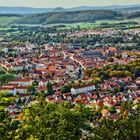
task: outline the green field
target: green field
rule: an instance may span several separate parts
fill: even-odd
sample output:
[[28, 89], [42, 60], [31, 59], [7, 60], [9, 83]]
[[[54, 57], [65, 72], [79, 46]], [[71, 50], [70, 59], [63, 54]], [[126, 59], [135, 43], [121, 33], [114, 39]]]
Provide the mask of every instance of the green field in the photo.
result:
[[12, 29], [10, 28], [6, 28], [2, 27], [1, 29], [0, 27], [0, 31], [4, 31]]
[[16, 16], [10, 17], [4, 16], [0, 16], [0, 25], [6, 25], [12, 22], [17, 19], [19, 19], [19, 17], [14, 17]]
[[[139, 24], [134, 26], [140, 26], [140, 18], [133, 18], [135, 19], [125, 20], [98, 20], [94, 23], [86, 23], [88, 22], [84, 23], [85, 22], [79, 23], [65, 24], [55, 24], [45, 25], [48, 27], [55, 26], [64, 25], [67, 27], [62, 27], [58, 28], [61, 30], [66, 29], [78, 28], [76, 27], [85, 28], [98, 28], [101, 23], [106, 23], [113, 24], [114, 23], [115, 24], [123, 22], [130, 22], [131, 21], [132, 22], [133, 21], [138, 23]], [[133, 25], [126, 24], [125, 26], [128, 27], [132, 27]]]
[[134, 21], [139, 23], [140, 25], [140, 18], [134, 18], [130, 20], [125, 20], [128, 21]]
[[[139, 23], [140, 26], [140, 18], [133, 18], [135, 19], [125, 20], [98, 20], [94, 23], [89, 23], [87, 22], [83, 23], [85, 22], [79, 23], [75, 23], [65, 24], [61, 23], [63, 24], [59, 23], [61, 24], [49, 24], [45, 25], [45, 27], [50, 27], [62, 25], [64, 25], [67, 27], [59, 27], [60, 30], [67, 29], [78, 28], [76, 27], [85, 28], [98, 28], [99, 25], [104, 22], [104, 23], [108, 23], [110, 24], [123, 22], [134, 21]], [[0, 16], [0, 25], [7, 25], [12, 22], [20, 18], [21, 17], [11, 16], [10, 17], [4, 16]], [[42, 26], [44, 25], [25, 25], [24, 23], [24, 26]], [[9, 28], [0, 28], [0, 30], [9, 30]], [[15, 25], [17, 25], [16, 23]], [[23, 26], [22, 24], [21, 26]], [[129, 28], [129, 25], [128, 26]]]
[[126, 22], [135, 21], [133, 22], [138, 22], [140, 25], [140, 18], [132, 18], [134, 19], [122, 20], [97, 20], [96, 23], [99, 24], [103, 22], [106, 22], [111, 24], [112, 23]]

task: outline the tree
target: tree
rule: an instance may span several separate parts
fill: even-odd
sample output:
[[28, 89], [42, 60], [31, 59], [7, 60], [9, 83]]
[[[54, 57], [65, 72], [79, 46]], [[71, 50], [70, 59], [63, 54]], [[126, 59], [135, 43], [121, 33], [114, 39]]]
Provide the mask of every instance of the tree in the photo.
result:
[[11, 119], [9, 117], [7, 112], [5, 111], [6, 107], [12, 103], [14, 99], [10, 99], [7, 97], [8, 93], [6, 92], [0, 92], [0, 140], [5, 140], [12, 139], [8, 137], [10, 137], [10, 133], [16, 129], [17, 129], [17, 123], [11, 123]]
[[61, 88], [60, 89], [61, 92], [63, 93], [70, 92], [71, 86], [70, 85], [66, 85]]
[[[98, 127], [94, 129], [94, 139], [99, 140], [114, 140], [112, 139], [119, 140], [136, 140], [140, 139], [140, 111], [138, 106], [138, 109], [136, 113], [128, 117], [128, 114], [124, 113], [127, 111], [125, 111], [120, 115], [118, 120], [116, 121], [115, 121], [111, 118], [104, 118], [101, 122]], [[124, 108], [126, 109], [130, 109], [130, 107], [129, 103], [126, 103]]]
[[108, 59], [108, 62], [114, 62], [114, 59], [112, 57]]
[[52, 95], [54, 92], [52, 83], [48, 81], [47, 86], [47, 95]]
[[34, 92], [35, 94], [35, 87], [33, 85], [29, 85], [27, 89], [28, 92], [33, 94]]
[[15, 136], [17, 139], [24, 140], [31, 138], [31, 137], [34, 138], [41, 140], [45, 139], [50, 140], [54, 139], [55, 140], [80, 140], [80, 139], [82, 135], [82, 129], [85, 125], [86, 120], [88, 112], [86, 108], [81, 106], [80, 108], [78, 107], [76, 107], [73, 111], [73, 105], [70, 105], [71, 103], [51, 104], [50, 104], [46, 102], [40, 104], [40, 101], [37, 101], [39, 102], [34, 105], [25, 109], [23, 113], [24, 114], [23, 117], [24, 120], [16, 131], [16, 135]]
[[8, 55], [10, 57], [15, 57], [16, 55], [16, 53], [14, 52], [9, 52]]
[[5, 74], [5, 72], [4, 68], [0, 67], [0, 75]]
[[0, 75], [0, 81], [2, 84], [7, 82], [13, 79], [15, 77], [11, 74], [4, 74]]
[[126, 102], [121, 105], [124, 111], [130, 111], [130, 109], [131, 109], [133, 104], [132, 103], [131, 101], [128, 101]]

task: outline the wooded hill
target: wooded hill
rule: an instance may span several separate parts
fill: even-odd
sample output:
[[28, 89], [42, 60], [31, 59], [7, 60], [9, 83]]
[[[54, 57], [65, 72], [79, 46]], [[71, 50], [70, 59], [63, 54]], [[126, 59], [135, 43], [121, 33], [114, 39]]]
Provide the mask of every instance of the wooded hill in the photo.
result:
[[66, 12], [57, 12], [49, 13], [37, 14], [26, 16], [15, 21], [14, 23], [19, 24], [41, 24], [45, 25], [46, 24], [63, 23], [69, 23], [86, 22], [93, 22], [97, 20], [120, 20], [133, 18], [138, 17], [140, 17], [140, 11], [134, 12], [127, 12], [123, 13], [119, 11], [103, 10], [87, 10], [85, 11]]

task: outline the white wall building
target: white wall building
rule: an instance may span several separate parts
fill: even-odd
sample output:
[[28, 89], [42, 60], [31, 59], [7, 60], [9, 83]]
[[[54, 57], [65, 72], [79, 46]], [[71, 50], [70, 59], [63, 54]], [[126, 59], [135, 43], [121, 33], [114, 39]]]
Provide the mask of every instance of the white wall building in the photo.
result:
[[75, 95], [83, 93], [86, 93], [90, 91], [96, 90], [96, 89], [95, 85], [90, 85], [92, 86], [88, 86], [80, 88], [71, 88], [71, 92], [74, 96]]

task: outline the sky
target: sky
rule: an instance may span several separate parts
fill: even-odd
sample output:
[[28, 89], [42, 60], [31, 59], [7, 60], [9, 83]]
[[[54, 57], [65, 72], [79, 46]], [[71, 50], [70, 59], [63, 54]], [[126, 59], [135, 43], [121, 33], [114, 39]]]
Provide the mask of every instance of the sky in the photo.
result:
[[136, 4], [140, 4], [140, 0], [0, 0], [0, 6], [18, 6], [35, 7], [62, 7], [66, 8], [69, 7], [86, 6], [98, 6], [115, 5], [127, 5]]

